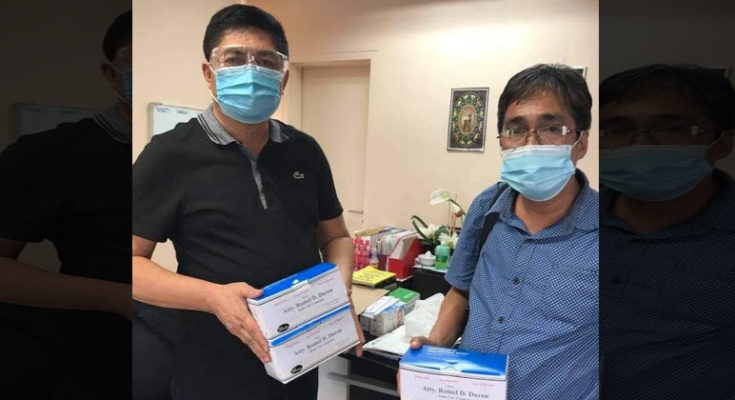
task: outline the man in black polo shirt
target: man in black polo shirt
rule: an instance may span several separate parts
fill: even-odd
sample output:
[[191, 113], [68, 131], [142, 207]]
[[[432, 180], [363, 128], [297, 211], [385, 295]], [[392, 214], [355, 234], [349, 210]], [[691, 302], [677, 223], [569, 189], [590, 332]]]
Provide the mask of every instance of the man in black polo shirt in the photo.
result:
[[[201, 116], [153, 138], [135, 162], [133, 178], [133, 298], [155, 305], [179, 309], [180, 338], [175, 350], [172, 390], [175, 399], [255, 399], [316, 398], [318, 377], [316, 369], [285, 385], [267, 376], [263, 364], [270, 361], [267, 343], [246, 307], [246, 299], [258, 296], [262, 286], [320, 262], [320, 248], [325, 260], [338, 264], [348, 292], [351, 284], [353, 247], [346, 228], [326, 157], [314, 138], [269, 117], [275, 112], [288, 77], [288, 48], [283, 28], [273, 16], [255, 7], [234, 4], [215, 13], [207, 27], [203, 44], [206, 61], [201, 68], [214, 102]], [[157, 242], [173, 241], [179, 265], [177, 274], [165, 269], [149, 260]], [[356, 330], [363, 339], [356, 319]]]

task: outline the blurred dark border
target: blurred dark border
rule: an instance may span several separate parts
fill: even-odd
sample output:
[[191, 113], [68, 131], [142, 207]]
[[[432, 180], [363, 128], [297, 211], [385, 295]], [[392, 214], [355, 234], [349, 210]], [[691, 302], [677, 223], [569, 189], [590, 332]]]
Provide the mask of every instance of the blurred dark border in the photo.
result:
[[[91, 116], [118, 103], [119, 99], [101, 71], [101, 64], [107, 61], [103, 48], [103, 40], [108, 29], [116, 18], [133, 7], [130, 0], [84, 0], [54, 1], [4, 1], [0, 6], [0, 35], [3, 52], [0, 74], [0, 242], [5, 256], [12, 252], [13, 243], [23, 244], [17, 260], [37, 271], [88, 277], [104, 282], [93, 310], [52, 307], [47, 300], [64, 291], [63, 285], [47, 284], [38, 305], [30, 293], [44, 280], [34, 275], [13, 274], [13, 284], [9, 285], [8, 269], [0, 262], [0, 309], [0, 399], [131, 399], [131, 338], [130, 304], [130, 147], [90, 134]], [[84, 303], [85, 295], [66, 292], [63, 304]], [[81, 220], [94, 220], [102, 212], [100, 230], [89, 229]], [[63, 132], [53, 128], [62, 122], [86, 119], [87, 123], [70, 124]]]
[[[696, 168], [706, 169], [693, 157], [681, 157], [679, 163], [642, 157], [637, 153], [607, 161], [601, 147], [600, 254], [600, 373], [602, 399], [735, 399], [735, 209], [732, 182], [735, 166], [731, 135], [725, 133], [720, 141], [717, 135], [731, 126], [715, 127], [711, 140], [704, 138], [696, 143], [715, 148], [730, 148], [730, 155], [714, 163], [713, 180], [682, 196], [660, 203], [620, 201], [621, 194], [604, 185], [606, 169], [618, 173], [621, 187], [634, 193], [647, 183], [651, 192], [671, 186], [664, 179], [691, 176]], [[627, 98], [615, 112], [639, 116], [637, 129], [658, 129], [647, 115], [664, 112], [668, 100], [691, 106], [686, 110], [678, 109], [670, 113], [697, 116], [703, 125], [716, 120], [725, 121], [733, 118], [732, 86], [735, 63], [735, 3], [731, 1], [662, 1], [600, 0], [600, 60], [601, 102], [605, 104], [605, 97]], [[625, 79], [611, 80], [614, 75], [652, 64], [686, 65], [690, 68], [702, 67], [727, 78], [710, 77], [697, 73], [659, 80], [657, 89], [652, 88], [632, 102], [634, 91], [642, 92], [641, 70]], [[615, 114], [603, 108], [600, 113], [600, 130], [622, 122], [605, 122], [606, 115]], [[653, 101], [656, 89], [665, 94]], [[637, 144], [652, 145], [650, 138]], [[626, 87], [632, 81], [640, 84]]]

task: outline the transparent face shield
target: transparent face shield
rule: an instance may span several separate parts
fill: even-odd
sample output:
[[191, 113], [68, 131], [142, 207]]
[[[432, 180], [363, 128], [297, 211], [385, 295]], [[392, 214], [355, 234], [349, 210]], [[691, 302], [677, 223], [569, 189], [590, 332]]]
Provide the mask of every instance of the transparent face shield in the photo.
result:
[[123, 47], [116, 52], [114, 57], [111, 63], [116, 70], [120, 72], [126, 72], [132, 70], [132, 47]]
[[120, 100], [129, 105], [132, 105], [132, 48], [129, 46], [118, 49], [110, 64], [115, 71], [121, 76], [124, 93], [118, 93], [117, 89], [113, 89], [114, 93]]
[[277, 51], [266, 49], [260, 49], [236, 45], [230, 45], [213, 49], [210, 58], [209, 63], [213, 71], [216, 72], [222, 69], [241, 67], [248, 65], [253, 65], [259, 68], [283, 74], [288, 70], [288, 57]]

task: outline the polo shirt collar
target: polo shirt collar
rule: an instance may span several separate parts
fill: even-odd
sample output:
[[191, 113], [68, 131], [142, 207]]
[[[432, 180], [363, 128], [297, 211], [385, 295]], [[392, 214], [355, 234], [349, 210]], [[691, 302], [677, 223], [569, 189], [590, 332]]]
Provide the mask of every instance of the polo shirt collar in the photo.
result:
[[[569, 234], [575, 228], [585, 231], [593, 231], [599, 229], [599, 218], [598, 193], [590, 187], [589, 182], [585, 174], [580, 170], [576, 168], [575, 175], [581, 184], [581, 189], [574, 202], [568, 214], [561, 221], [561, 234]], [[508, 224], [511, 224], [514, 217], [514, 202], [518, 193], [515, 189], [509, 188], [500, 195], [495, 203], [485, 215], [495, 212], [499, 214], [499, 219]]]
[[131, 144], [132, 132], [132, 128], [131, 123], [122, 117], [118, 112], [118, 106], [114, 105], [106, 110], [93, 116], [93, 120], [108, 134], [116, 141], [127, 144]]
[[[212, 104], [202, 113], [198, 114], [198, 121], [206, 133], [210, 140], [216, 144], [224, 146], [237, 141], [227, 132], [214, 115], [213, 109], [214, 105]], [[283, 142], [289, 138], [282, 131], [279, 123], [273, 119], [269, 119], [269, 139], [274, 142], [279, 143]]]

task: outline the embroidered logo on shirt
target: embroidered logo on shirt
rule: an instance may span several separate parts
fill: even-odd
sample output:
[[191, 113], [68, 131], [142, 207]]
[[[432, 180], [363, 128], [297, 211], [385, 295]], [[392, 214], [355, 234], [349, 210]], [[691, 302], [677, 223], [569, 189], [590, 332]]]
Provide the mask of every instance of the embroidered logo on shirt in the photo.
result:
[[296, 180], [300, 180], [304, 179], [304, 174], [297, 170], [293, 174], [293, 178]]

